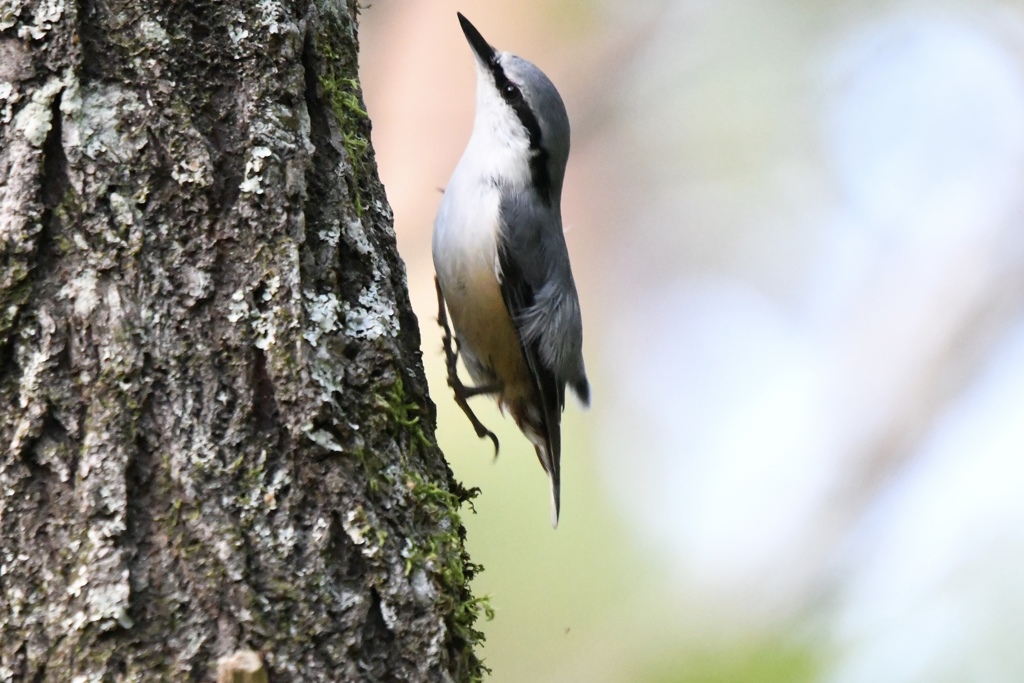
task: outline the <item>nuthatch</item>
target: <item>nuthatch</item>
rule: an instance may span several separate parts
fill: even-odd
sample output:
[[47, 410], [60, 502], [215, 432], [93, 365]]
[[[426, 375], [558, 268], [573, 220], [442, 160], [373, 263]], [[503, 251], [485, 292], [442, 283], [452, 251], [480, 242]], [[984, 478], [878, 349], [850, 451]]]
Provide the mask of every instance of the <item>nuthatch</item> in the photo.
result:
[[[570, 126], [564, 105], [553, 83], [534, 64], [509, 53], [496, 51], [460, 12], [459, 20], [477, 61], [476, 115], [471, 138], [445, 190], [434, 226], [432, 249], [439, 303], [439, 323], [444, 327], [449, 384], [480, 437], [491, 437], [497, 453], [498, 439], [477, 420], [466, 400], [479, 394], [493, 395], [533, 445], [552, 486], [552, 524], [557, 527], [560, 502], [560, 422], [567, 383], [584, 405], [589, 405], [589, 387], [582, 354], [582, 326], [580, 308], [562, 228], [560, 198], [569, 150]], [[476, 386], [464, 386], [456, 375], [456, 365], [459, 352]], [[452, 350], [445, 303], [455, 330], [457, 350]]]

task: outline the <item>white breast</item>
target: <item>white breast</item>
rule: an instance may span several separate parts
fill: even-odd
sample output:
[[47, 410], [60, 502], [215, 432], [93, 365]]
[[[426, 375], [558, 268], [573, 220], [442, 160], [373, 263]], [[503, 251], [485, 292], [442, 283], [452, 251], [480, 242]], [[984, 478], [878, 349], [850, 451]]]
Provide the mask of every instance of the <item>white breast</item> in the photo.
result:
[[493, 383], [496, 379], [509, 389], [518, 388], [527, 370], [520, 349], [518, 334], [505, 305], [499, 282], [498, 241], [500, 237], [499, 215], [500, 189], [479, 173], [467, 171], [467, 161], [473, 161], [468, 149], [447, 187], [435, 222], [432, 249], [435, 268], [467, 366], [476, 383]]

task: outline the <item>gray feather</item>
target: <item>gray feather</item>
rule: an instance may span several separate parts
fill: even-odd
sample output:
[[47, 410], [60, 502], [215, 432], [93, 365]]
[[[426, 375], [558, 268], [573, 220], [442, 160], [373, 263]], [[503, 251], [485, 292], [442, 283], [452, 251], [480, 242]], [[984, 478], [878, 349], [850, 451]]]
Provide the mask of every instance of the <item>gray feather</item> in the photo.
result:
[[560, 385], [570, 384], [582, 402], [588, 403], [589, 394], [582, 352], [582, 324], [580, 308], [558, 210], [524, 198], [523, 194], [504, 196], [500, 206], [503, 251], [515, 262], [515, 267], [501, 276], [521, 277], [524, 282], [515, 284], [529, 291], [526, 307], [512, 312], [524, 346], [536, 348], [541, 364], [552, 372]]

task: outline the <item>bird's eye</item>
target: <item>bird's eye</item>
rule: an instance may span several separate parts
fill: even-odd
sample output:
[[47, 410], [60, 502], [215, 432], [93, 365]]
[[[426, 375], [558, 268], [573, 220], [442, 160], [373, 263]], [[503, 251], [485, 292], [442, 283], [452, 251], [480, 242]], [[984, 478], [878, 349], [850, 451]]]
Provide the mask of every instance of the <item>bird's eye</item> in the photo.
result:
[[507, 102], [511, 103], [521, 99], [521, 92], [515, 84], [511, 83], [506, 83], [503, 87], [501, 92], [503, 99]]

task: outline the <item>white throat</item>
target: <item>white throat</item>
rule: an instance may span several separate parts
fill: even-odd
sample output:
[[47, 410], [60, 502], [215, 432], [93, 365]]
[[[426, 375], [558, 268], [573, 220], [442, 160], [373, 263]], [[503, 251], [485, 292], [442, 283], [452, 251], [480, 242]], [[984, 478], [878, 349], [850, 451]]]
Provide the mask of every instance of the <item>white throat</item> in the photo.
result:
[[496, 184], [521, 189], [531, 181], [529, 162], [530, 156], [529, 138], [517, 114], [501, 97], [496, 89], [491, 75], [477, 62], [476, 112], [472, 134], [459, 166], [463, 166]]

